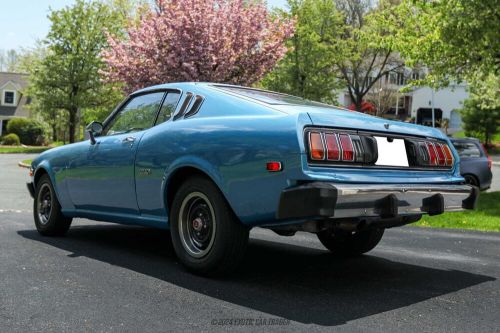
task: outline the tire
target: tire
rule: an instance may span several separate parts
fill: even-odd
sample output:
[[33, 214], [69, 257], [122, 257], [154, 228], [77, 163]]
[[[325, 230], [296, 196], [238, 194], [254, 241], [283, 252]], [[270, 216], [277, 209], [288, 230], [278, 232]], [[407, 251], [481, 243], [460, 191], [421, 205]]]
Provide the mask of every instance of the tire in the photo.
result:
[[358, 256], [371, 250], [381, 241], [385, 229], [381, 228], [375, 228], [373, 229], [369, 229], [353, 233], [339, 230], [326, 230], [317, 234], [318, 238], [322, 244], [334, 254], [341, 256]]
[[468, 174], [463, 176], [466, 184], [474, 186], [479, 187], [479, 182], [476, 176]]
[[59, 203], [54, 189], [49, 176], [45, 173], [40, 179], [36, 185], [34, 203], [33, 209], [35, 225], [37, 230], [41, 235], [48, 236], [61, 236], [67, 233], [73, 219], [64, 216], [61, 211], [61, 207]]
[[240, 222], [215, 184], [208, 179], [196, 176], [187, 180], [181, 185], [174, 198], [170, 214], [170, 224], [173, 247], [181, 263], [191, 271], [203, 275], [215, 276], [227, 274], [234, 270], [242, 260], [248, 243], [249, 229]]

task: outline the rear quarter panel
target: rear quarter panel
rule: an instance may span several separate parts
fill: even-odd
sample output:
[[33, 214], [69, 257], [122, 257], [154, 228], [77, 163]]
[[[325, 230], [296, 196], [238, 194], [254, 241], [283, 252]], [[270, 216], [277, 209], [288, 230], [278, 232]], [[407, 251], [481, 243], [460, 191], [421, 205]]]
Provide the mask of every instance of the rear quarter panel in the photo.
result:
[[[268, 114], [264, 115], [249, 116], [199, 117], [164, 123], [147, 132], [141, 140], [136, 159], [136, 187], [140, 211], [145, 216], [167, 220], [168, 215], [166, 189], [176, 170], [183, 167], [194, 167], [206, 173], [218, 186], [239, 218], [243, 223], [250, 224], [265, 220], [272, 220], [278, 203], [281, 190], [290, 185], [289, 179], [299, 179], [301, 172], [301, 151], [303, 151], [302, 133], [297, 131], [297, 124], [302, 127], [310, 121], [305, 115]], [[268, 161], [281, 161], [284, 168], [283, 172], [270, 173], [265, 169]], [[140, 169], [151, 169], [151, 175], [140, 174]]]

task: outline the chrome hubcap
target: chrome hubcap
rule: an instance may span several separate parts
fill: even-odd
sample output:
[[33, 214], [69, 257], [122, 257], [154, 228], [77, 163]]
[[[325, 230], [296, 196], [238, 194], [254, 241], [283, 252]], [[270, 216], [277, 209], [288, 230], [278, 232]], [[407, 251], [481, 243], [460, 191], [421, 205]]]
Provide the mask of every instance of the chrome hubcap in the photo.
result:
[[178, 220], [179, 234], [184, 248], [192, 257], [200, 258], [206, 255], [212, 247], [215, 237], [216, 226], [215, 221], [215, 216], [213, 208], [208, 198], [203, 193], [197, 192], [192, 192], [182, 202]]
[[38, 193], [37, 202], [37, 212], [40, 223], [43, 225], [47, 224], [50, 218], [52, 205], [52, 193], [49, 185], [45, 183], [41, 187]]

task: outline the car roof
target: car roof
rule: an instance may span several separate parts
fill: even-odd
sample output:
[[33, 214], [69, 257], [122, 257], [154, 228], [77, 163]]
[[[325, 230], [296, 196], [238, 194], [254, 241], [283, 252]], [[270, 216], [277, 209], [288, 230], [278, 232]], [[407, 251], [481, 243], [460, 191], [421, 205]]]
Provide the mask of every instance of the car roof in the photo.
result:
[[453, 142], [469, 142], [480, 143], [480, 140], [476, 138], [472, 138], [466, 137], [468, 138], [451, 138], [449, 139]]

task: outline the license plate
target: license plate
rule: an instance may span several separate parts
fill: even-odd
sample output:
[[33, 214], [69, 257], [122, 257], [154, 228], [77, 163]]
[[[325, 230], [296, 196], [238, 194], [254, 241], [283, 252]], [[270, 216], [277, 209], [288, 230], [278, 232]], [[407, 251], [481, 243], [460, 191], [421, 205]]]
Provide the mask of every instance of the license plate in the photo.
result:
[[403, 139], [391, 139], [390, 141], [385, 137], [380, 137], [374, 136], [377, 142], [378, 150], [378, 158], [375, 164], [381, 166], [396, 166], [407, 167], [409, 166], [404, 141]]

